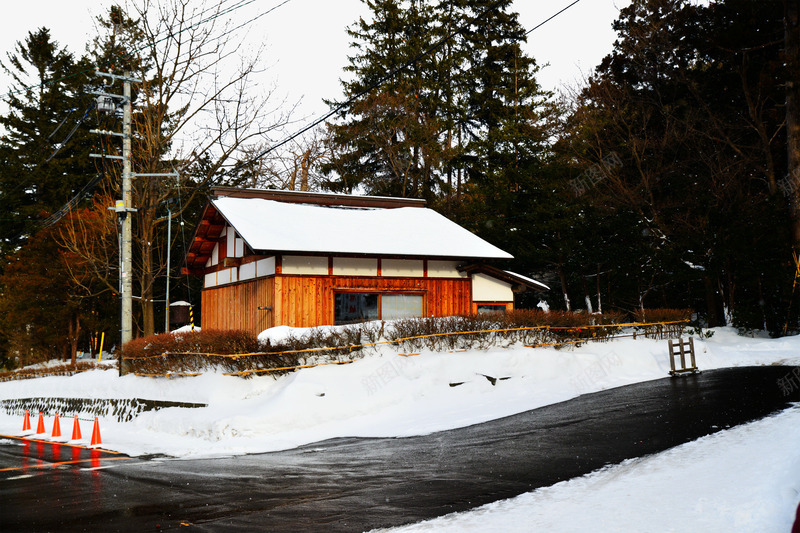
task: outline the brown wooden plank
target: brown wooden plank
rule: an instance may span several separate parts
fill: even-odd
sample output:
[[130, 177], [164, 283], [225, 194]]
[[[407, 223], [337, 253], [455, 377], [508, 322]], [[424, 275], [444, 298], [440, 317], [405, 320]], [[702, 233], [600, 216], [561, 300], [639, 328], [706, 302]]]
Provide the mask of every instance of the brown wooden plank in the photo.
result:
[[[332, 276], [289, 276], [277, 275], [204, 290], [202, 298], [203, 304], [203, 325], [211, 329], [227, 329], [240, 328], [257, 333], [268, 327], [279, 325], [306, 327], [333, 323], [333, 305], [334, 293], [338, 290], [423, 293], [423, 311], [426, 316], [446, 316], [464, 314], [474, 311], [471, 299], [471, 283], [469, 279], [433, 278], [391, 278]], [[258, 306], [271, 307], [273, 311], [259, 310]]]

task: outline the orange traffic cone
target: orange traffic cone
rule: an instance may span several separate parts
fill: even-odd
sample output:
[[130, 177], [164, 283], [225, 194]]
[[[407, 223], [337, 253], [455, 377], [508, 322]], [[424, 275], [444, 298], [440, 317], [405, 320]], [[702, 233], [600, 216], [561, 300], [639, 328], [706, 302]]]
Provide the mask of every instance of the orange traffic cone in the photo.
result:
[[36, 434], [42, 434], [46, 433], [46, 429], [45, 429], [43, 417], [43, 414], [40, 410], [38, 421]]
[[52, 434], [51, 437], [56, 438], [57, 438], [61, 437], [61, 433], [59, 417], [58, 413], [55, 413], [55, 417], [54, 421]]
[[77, 415], [75, 415], [74, 420], [72, 435], [72, 439], [70, 440], [81, 440], [82, 438], [80, 429], [79, 422]]
[[96, 446], [100, 446], [102, 444], [101, 439], [98, 417], [95, 418], [93, 429], [90, 446], [92, 447]]
[[23, 426], [22, 432], [23, 430], [23, 432], [31, 430], [30, 415], [28, 410], [25, 410]]

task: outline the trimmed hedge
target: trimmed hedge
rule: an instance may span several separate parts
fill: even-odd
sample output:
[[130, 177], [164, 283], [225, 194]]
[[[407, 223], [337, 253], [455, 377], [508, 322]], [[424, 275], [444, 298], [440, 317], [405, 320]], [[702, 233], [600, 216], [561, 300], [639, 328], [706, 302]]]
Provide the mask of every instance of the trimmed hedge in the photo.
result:
[[[233, 372], [283, 374], [300, 365], [346, 361], [378, 349], [376, 344], [392, 344], [398, 352], [411, 353], [423, 350], [444, 351], [504, 347], [521, 344], [530, 346], [549, 345], [560, 347], [589, 340], [604, 341], [614, 337], [629, 319], [627, 315], [617, 312], [595, 314], [530, 310], [520, 310], [502, 314], [484, 314], [454, 317], [405, 319], [389, 322], [374, 322], [331, 328], [311, 328], [298, 337], [290, 337], [274, 344], [260, 344], [255, 335], [242, 331], [206, 330], [172, 334], [163, 334], [131, 341], [119, 351], [129, 370], [138, 374], [154, 375], [198, 373], [213, 368], [226, 372]], [[680, 335], [685, 324], [659, 325], [637, 327], [635, 335], [657, 338]], [[692, 312], [687, 310], [650, 310], [636, 317], [637, 321], [670, 321], [687, 319]]]
[[14, 371], [0, 373], [0, 382], [5, 381], [28, 379], [51, 376], [70, 376], [85, 371], [97, 369], [109, 369], [109, 365], [98, 365], [93, 362], [82, 361], [84, 362], [78, 362], [74, 365], [70, 364], [61, 365], [43, 368], [25, 368]]

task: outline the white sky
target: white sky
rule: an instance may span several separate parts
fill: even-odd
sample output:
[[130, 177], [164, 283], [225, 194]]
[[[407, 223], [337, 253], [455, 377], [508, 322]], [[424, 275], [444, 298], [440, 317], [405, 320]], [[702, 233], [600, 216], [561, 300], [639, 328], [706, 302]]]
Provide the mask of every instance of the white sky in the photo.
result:
[[[301, 114], [294, 117], [304, 123], [303, 117], [318, 116], [327, 111], [322, 98], [337, 99], [340, 95], [339, 79], [342, 67], [347, 64], [348, 40], [344, 28], [368, 12], [360, 0], [293, 0], [261, 18], [245, 28], [251, 43], [264, 42], [267, 47], [266, 60], [270, 67], [265, 82], [274, 81], [278, 93], [292, 103], [302, 99]], [[563, 83], [574, 84], [583, 78], [611, 49], [615, 37], [611, 25], [620, 8], [629, 4], [631, 0], [583, 0], [529, 35], [526, 49], [541, 65], [550, 64], [540, 72], [539, 81], [546, 89], [557, 90]], [[104, 0], [28, 0], [4, 4], [4, 13], [0, 20], [0, 57], [4, 58], [17, 41], [24, 39], [28, 32], [43, 26], [50, 28], [53, 38], [76, 54], [82, 53], [86, 42], [94, 35], [94, 17], [103, 13], [112, 2]], [[515, 0], [515, 9], [519, 12], [522, 25], [530, 29], [570, 4], [573, 0]], [[252, 19], [279, 4], [283, 0], [254, 0], [249, 4], [230, 14], [237, 24]], [[0, 74], [0, 92], [8, 91], [8, 78]]]

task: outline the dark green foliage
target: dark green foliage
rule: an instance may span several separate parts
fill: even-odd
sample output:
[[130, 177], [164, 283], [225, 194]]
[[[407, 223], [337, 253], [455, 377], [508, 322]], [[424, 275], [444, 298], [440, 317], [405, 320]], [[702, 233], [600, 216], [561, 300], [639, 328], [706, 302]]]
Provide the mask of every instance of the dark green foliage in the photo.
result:
[[[618, 253], [606, 254], [600, 260], [616, 293], [615, 304], [627, 307], [669, 306], [698, 308], [709, 325], [724, 324], [726, 310], [738, 326], [767, 328], [775, 333], [782, 329], [791, 279], [791, 227], [787, 200], [777, 187], [786, 171], [783, 81], [786, 76], [780, 51], [783, 37], [783, 11], [780, 3], [758, 4], [741, 0], [730, 0], [703, 5], [679, 0], [639, 0], [622, 10], [615, 27], [619, 36], [613, 52], [606, 57], [579, 97], [578, 104], [566, 125], [570, 133], [558, 148], [563, 158], [576, 163], [574, 177], [614, 152], [623, 163], [577, 200], [593, 216], [582, 225], [581, 240]], [[569, 267], [586, 275], [585, 265], [575, 264]], [[622, 240], [612, 238], [615, 229], [625, 232]]]
[[432, 3], [396, 0], [365, 1], [373, 13], [371, 21], [359, 20], [349, 31], [355, 52], [346, 70], [353, 75], [352, 81], [343, 82], [344, 97], [356, 99], [341, 122], [330, 125], [333, 159], [324, 167], [333, 177], [327, 187], [339, 191], [362, 190], [366, 193], [426, 198], [433, 207], [474, 223], [488, 214], [508, 215], [513, 194], [527, 184], [544, 159], [545, 135], [542, 125], [546, 95], [535, 82], [536, 63], [519, 48], [525, 32], [510, 9], [511, 1], [477, 2], [452, 1]]
[[0, 143], [0, 199], [4, 216], [0, 220], [0, 255], [6, 255], [22, 242], [39, 227], [39, 223], [65, 204], [97, 174], [89, 155], [91, 143], [88, 132], [94, 122], [92, 110], [93, 97], [82, 92], [93, 70], [88, 59], [75, 57], [51, 38], [49, 30], [41, 28], [28, 34], [2, 64], [2, 68], [13, 81], [11, 90], [4, 98], [9, 110], [0, 120], [4, 133]]

